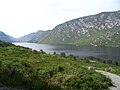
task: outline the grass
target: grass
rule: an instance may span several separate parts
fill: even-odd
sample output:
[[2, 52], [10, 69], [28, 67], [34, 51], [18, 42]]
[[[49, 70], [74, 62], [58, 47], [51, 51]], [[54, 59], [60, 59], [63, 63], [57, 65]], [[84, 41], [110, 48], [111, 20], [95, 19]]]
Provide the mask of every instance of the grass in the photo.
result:
[[[110, 86], [112, 86], [112, 81], [108, 78], [101, 74], [96, 72], [93, 70], [88, 70], [88, 67], [91, 66], [95, 67], [96, 69], [100, 69], [102, 70], [107, 67], [112, 67], [114, 71], [111, 72], [118, 74], [119, 76], [120, 74], [120, 67], [110, 64], [105, 64], [97, 61], [97, 60], [94, 62], [90, 62], [88, 61], [92, 59], [90, 58], [85, 59], [81, 59], [72, 55], [68, 56], [65, 55], [65, 53], [57, 54], [56, 53], [52, 54], [47, 54], [44, 52], [38, 52], [34, 50], [31, 50], [31, 49], [18, 46], [8, 45], [9, 46], [1, 47], [0, 48], [0, 83], [4, 85], [12, 87], [23, 88], [29, 90], [97, 90], [95, 89], [100, 90], [106, 89]], [[95, 59], [91, 60], [94, 61], [94, 60]]]

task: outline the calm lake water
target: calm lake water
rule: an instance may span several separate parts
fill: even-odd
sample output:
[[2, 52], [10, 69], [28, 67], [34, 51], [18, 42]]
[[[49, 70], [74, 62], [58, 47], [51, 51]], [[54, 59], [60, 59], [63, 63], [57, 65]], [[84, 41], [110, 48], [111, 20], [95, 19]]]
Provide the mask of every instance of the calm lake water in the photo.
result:
[[21, 46], [28, 47], [34, 50], [40, 51], [41, 49], [47, 53], [51, 53], [55, 52], [58, 53], [65, 52], [67, 55], [72, 54], [76, 56], [83, 57], [89, 56], [93, 56], [95, 57], [107, 59], [111, 60], [115, 60], [119, 61], [120, 59], [120, 48], [118, 47], [102, 47], [86, 46], [82, 46], [66, 45], [58, 45], [42, 44], [30, 43], [26, 43], [16, 42], [18, 43], [13, 43], [13, 44]]

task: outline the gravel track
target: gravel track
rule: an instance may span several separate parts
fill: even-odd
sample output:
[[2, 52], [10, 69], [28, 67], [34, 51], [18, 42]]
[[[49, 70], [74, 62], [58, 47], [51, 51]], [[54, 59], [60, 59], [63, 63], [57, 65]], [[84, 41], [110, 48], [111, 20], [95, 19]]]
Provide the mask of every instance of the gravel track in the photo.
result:
[[102, 73], [102, 74], [107, 76], [107, 77], [111, 78], [112, 81], [115, 87], [110, 87], [110, 90], [120, 90], [120, 76], [119, 76], [115, 74], [110, 73], [105, 71], [97, 70], [94, 71], [98, 72]]

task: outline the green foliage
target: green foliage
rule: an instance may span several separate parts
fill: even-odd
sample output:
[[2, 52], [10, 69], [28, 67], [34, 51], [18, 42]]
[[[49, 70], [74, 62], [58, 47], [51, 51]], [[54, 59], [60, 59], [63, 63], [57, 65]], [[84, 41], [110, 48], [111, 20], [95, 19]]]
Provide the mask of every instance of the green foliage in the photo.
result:
[[72, 58], [76, 60], [77, 58], [77, 57], [71, 54], [67, 57], [69, 57]]
[[66, 54], [63, 52], [60, 53], [61, 57], [66, 57]]
[[12, 46], [12, 44], [8, 42], [4, 42], [0, 40], [0, 47]]
[[117, 61], [115, 61], [115, 65], [119, 66], [119, 62]]
[[68, 79], [64, 82], [65, 86], [70, 90], [98, 90], [107, 89], [109, 85], [111, 85], [113, 84], [109, 82], [112, 82], [107, 78], [106, 80], [106, 77], [102, 77], [101, 79], [100, 75], [97, 74], [99, 73], [91, 72], [93, 73], [89, 72], [83, 72], [81, 75], [81, 73], [78, 75], [72, 77]]
[[111, 80], [103, 75], [100, 74], [93, 71], [89, 71], [86, 67], [90, 65], [90, 66], [101, 67], [102, 64], [96, 64], [98, 63], [91, 64], [93, 63], [88, 63], [84, 62], [84, 58], [83, 60], [72, 55], [66, 56], [65, 53], [61, 53], [60, 55], [56, 54], [47, 54], [44, 52], [38, 52], [35, 50], [31, 50], [31, 49], [18, 46], [9, 46], [1, 48], [0, 49], [0, 83], [1, 83], [8, 86], [15, 87], [21, 87], [30, 90], [97, 90], [107, 89], [107, 88], [113, 84], [111, 84]]
[[109, 64], [112, 64], [112, 60], [107, 60], [108, 65]]
[[53, 54], [56, 54], [56, 52], [53, 52]]
[[41, 49], [40, 52], [42, 53], [46, 53]]

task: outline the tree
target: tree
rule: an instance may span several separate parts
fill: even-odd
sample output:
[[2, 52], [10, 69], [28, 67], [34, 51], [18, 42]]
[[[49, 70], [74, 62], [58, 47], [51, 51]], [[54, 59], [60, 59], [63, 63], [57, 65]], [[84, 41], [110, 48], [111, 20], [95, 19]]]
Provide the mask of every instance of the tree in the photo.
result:
[[53, 52], [53, 54], [56, 54], [56, 52]]
[[62, 52], [60, 54], [62, 57], [66, 57], [66, 54], [63, 52]]
[[119, 62], [117, 61], [115, 61], [115, 65], [118, 66], [119, 64]]
[[42, 53], [46, 53], [42, 50], [44, 49], [40, 49], [41, 54]]

